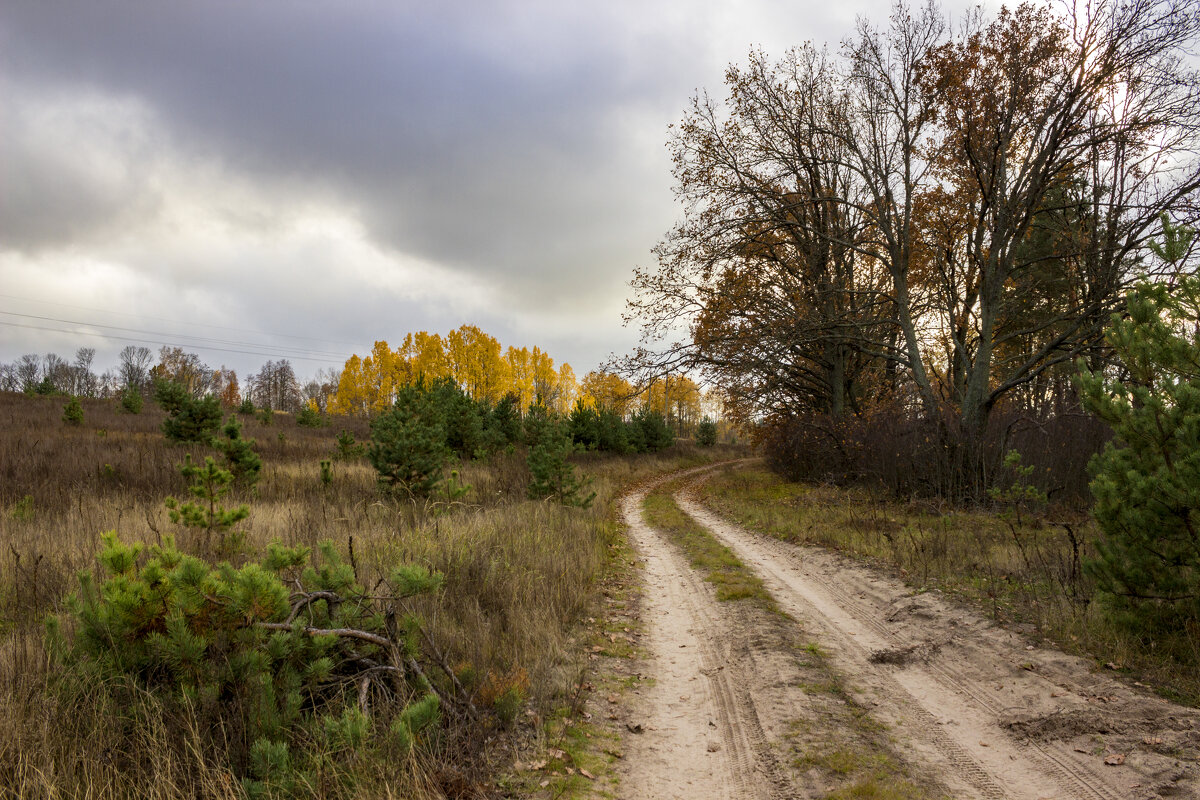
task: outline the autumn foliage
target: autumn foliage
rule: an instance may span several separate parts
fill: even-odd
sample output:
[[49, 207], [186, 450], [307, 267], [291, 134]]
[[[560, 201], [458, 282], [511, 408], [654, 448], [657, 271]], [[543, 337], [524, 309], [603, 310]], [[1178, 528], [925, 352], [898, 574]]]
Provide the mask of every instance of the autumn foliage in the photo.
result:
[[474, 400], [492, 404], [509, 394], [514, 395], [521, 409], [537, 404], [562, 413], [570, 409], [579, 392], [573, 369], [566, 363], [556, 368], [554, 360], [538, 347], [503, 349], [499, 341], [472, 325], [464, 325], [444, 336], [423, 331], [407, 335], [401, 345], [393, 350], [386, 341], [377, 341], [370, 354], [364, 357], [354, 355], [345, 363], [328, 411], [338, 415], [373, 417], [389, 409], [403, 386], [449, 379], [460, 387]]

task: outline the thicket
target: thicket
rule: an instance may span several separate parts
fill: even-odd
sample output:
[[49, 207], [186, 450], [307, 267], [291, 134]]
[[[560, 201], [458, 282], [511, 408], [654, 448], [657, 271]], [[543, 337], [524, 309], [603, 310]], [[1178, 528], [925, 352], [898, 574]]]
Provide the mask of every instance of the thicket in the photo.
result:
[[661, 413], [643, 408], [633, 413], [628, 421], [611, 409], [590, 407], [578, 401], [568, 418], [569, 430], [572, 440], [583, 449], [622, 454], [659, 452], [674, 444], [674, 433]]
[[[579, 406], [569, 419], [538, 405], [530, 406], [522, 419], [514, 396], [509, 394], [494, 404], [472, 398], [451, 379], [406, 384], [398, 390], [392, 407], [371, 422], [371, 443], [366, 453], [385, 489], [415, 498], [426, 498], [438, 491], [450, 499], [463, 488], [447, 475], [452, 463], [488, 459], [523, 447], [530, 476], [528, 494], [534, 498], [552, 497], [564, 504], [586, 506], [592, 501], [568, 457], [585, 446], [576, 433], [596, 447], [603, 440], [618, 453], [647, 451], [646, 445], [634, 451], [628, 443], [625, 423], [607, 413], [599, 413]], [[637, 418], [627, 427], [639, 429], [639, 442], [652, 441], [656, 452], [673, 441], [669, 431], [658, 415], [648, 415], [644, 420]], [[347, 442], [344, 449], [353, 448], [353, 442]], [[639, 425], [651, 432], [640, 433]]]

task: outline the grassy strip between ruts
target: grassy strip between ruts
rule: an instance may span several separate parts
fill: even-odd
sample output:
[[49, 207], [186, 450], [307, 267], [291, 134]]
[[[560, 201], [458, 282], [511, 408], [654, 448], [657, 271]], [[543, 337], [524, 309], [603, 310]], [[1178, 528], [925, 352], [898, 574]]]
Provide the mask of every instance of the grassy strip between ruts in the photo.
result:
[[677, 505], [673, 498], [683, 481], [677, 480], [663, 484], [648, 494], [643, 503], [643, 518], [684, 552], [692, 566], [714, 584], [718, 601], [750, 600], [754, 607], [751, 626], [762, 636], [770, 636], [781, 650], [792, 653], [790, 668], [798, 670], [796, 686], [808, 696], [806, 715], [791, 721], [784, 737], [795, 780], [808, 796], [821, 796], [836, 800], [859, 798], [879, 800], [924, 800], [942, 797], [940, 787], [915, 779], [896, 756], [888, 730], [871, 716], [817, 643], [802, 643], [803, 633], [795, 622], [780, 611], [760, 579], [736, 555]]
[[716, 586], [716, 599], [723, 601], [750, 599], [757, 605], [772, 612], [778, 612], [777, 606], [765, 589], [761, 580], [707, 530], [679, 508], [671, 495], [679, 489], [680, 481], [672, 481], [660, 486], [648, 494], [643, 502], [643, 516], [648, 524], [667, 535], [671, 541], [685, 553], [693, 567], [703, 572], [706, 580]]
[[898, 569], [901, 577], [919, 590], [935, 588], [969, 602], [995, 619], [1049, 640], [1069, 652], [1088, 657], [1172, 699], [1194, 705], [1200, 704], [1200, 638], [1194, 630], [1160, 633], [1151, 641], [1117, 624], [1106, 611], [1082, 565], [1095, 554], [1096, 526], [1082, 514], [1048, 511], [1037, 515], [979, 510], [965, 510], [887, 499], [862, 489], [789, 483], [760, 467], [743, 467], [716, 472], [699, 490], [701, 498], [712, 510], [753, 530], [788, 541], [828, 547]]

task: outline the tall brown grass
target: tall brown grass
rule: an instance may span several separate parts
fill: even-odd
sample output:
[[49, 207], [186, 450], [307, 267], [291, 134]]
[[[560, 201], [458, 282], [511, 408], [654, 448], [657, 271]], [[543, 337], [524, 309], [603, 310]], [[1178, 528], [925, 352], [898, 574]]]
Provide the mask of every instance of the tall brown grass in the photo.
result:
[[[185, 496], [186, 486], [176, 467], [188, 452], [197, 458], [215, 454], [209, 447], [169, 444], [161, 432], [162, 413], [149, 404], [140, 415], [118, 413], [115, 401], [83, 400], [84, 425], [68, 426], [61, 421], [63, 399], [0, 393], [0, 650], [0, 796], [40, 798], [223, 798], [241, 796], [240, 786], [220, 749], [220, 735], [195, 730], [195, 719], [166, 715], [153, 696], [131, 683], [88, 687], [59, 680], [62, 667], [48, 654], [43, 622], [47, 615], [63, 613], [80, 571], [94, 567], [100, 532], [116, 528], [125, 540], [155, 541], [175, 533], [187, 549], [201, 546], [169, 522], [163, 502], [167, 496]], [[409, 503], [379, 494], [373, 470], [363, 461], [334, 461], [332, 484], [321, 483], [320, 461], [335, 455], [337, 432], [345, 427], [363, 442], [369, 433], [364, 421], [335, 419], [329, 428], [303, 428], [288, 415], [276, 414], [270, 426], [244, 418], [244, 434], [256, 439], [265, 466], [257, 486], [232, 491], [226, 503], [249, 503], [246, 549], [251, 556], [273, 540], [308, 546], [331, 539], [350, 560], [367, 587], [400, 561], [419, 562], [446, 574], [442, 592], [416, 602], [432, 637], [456, 671], [471, 677], [484, 703], [514, 689], [536, 713], [546, 714], [565, 698], [586, 657], [573, 643], [571, 627], [595, 605], [601, 576], [617, 528], [613, 501], [625, 486], [649, 475], [716, 456], [683, 448], [654, 457], [628, 459], [581, 455], [580, 464], [592, 478], [598, 499], [588, 511], [525, 499], [528, 472], [519, 452], [461, 466], [461, 479], [472, 487], [464, 497]], [[355, 765], [358, 779], [349, 797], [464, 797], [482, 794], [511, 734], [493, 719], [483, 727], [449, 724], [426, 748], [411, 755], [385, 752]]]

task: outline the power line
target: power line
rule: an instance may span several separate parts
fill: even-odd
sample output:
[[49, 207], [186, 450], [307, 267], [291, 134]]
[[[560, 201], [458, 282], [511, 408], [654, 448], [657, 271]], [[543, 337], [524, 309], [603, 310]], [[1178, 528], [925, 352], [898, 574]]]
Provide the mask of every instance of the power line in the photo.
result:
[[[111, 340], [125, 341], [171, 347], [193, 347], [196, 345], [187, 345], [145, 338], [138, 338], [79, 330], [71, 330], [12, 322], [0, 320], [0, 325], [11, 327], [87, 336]], [[342, 365], [346, 359], [339, 360], [286, 353], [275, 353], [218, 347], [214, 346], [206, 346], [202, 349], [214, 351], [269, 357], [288, 357], [294, 360], [326, 363]]]
[[[45, 300], [24, 297], [0, 293], [0, 298], [90, 311], [117, 316], [130, 317], [141, 320], [148, 320], [169, 322], [191, 326], [211, 328], [243, 333], [261, 333], [261, 331], [207, 323], [182, 321], [174, 319], [128, 313]], [[302, 340], [357, 347], [359, 343], [354, 343], [288, 334], [271, 333], [272, 337]]]
[[[193, 340], [194, 344], [190, 346], [228, 345], [241, 346], [251, 346], [269, 350], [279, 349], [272, 346], [184, 334], [172, 333], [100, 324], [91, 322], [28, 314], [0, 310], [0, 314], [42, 321], [84, 326], [125, 332], [157, 337], [169, 337]], [[290, 352], [305, 353], [320, 357], [342, 357], [341, 353], [303, 348], [298, 348]]]

